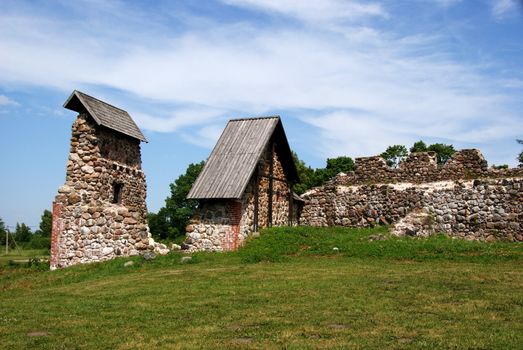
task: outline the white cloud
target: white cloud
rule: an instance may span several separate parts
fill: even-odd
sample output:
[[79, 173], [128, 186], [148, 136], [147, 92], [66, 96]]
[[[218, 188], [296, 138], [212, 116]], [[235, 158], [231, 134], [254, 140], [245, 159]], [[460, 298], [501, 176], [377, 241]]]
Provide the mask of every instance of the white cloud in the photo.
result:
[[150, 131], [163, 132], [173, 132], [189, 126], [202, 125], [220, 120], [226, 111], [222, 110], [204, 107], [195, 107], [191, 108], [177, 108], [173, 114], [167, 117], [157, 116], [152, 116], [147, 114], [136, 112], [131, 113], [136, 122], [142, 127]]
[[293, 17], [309, 22], [351, 21], [367, 17], [388, 17], [387, 13], [381, 5], [375, 2], [367, 2], [348, 0], [308, 0], [304, 1], [300, 0], [290, 0], [286, 1], [276, 0], [220, 0], [227, 4], [271, 12]]
[[464, 0], [434, 0], [437, 4], [443, 7], [447, 8], [455, 5], [463, 1]]
[[182, 135], [185, 140], [190, 143], [196, 145], [200, 147], [208, 148], [212, 148], [215, 144], [221, 134], [223, 130], [223, 124], [219, 125], [208, 125], [204, 126], [193, 133], [183, 133]]
[[500, 20], [504, 18], [513, 14], [517, 9], [518, 5], [516, 0], [492, 0], [492, 15], [495, 19]]
[[[202, 127], [197, 133], [183, 136], [190, 142], [208, 147], [217, 137], [217, 122], [237, 111], [254, 115], [265, 114], [268, 110], [279, 111], [302, 109], [310, 111], [302, 120], [320, 130], [322, 152], [361, 155], [377, 153], [389, 144], [413, 142], [423, 136], [471, 142], [480, 142], [516, 136], [523, 133], [520, 112], [510, 108], [511, 96], [498, 92], [507, 84], [482, 74], [481, 67], [453, 59], [438, 36], [421, 34], [401, 36], [355, 20], [359, 18], [387, 16], [387, 12], [379, 5], [336, 1], [318, 2], [314, 1], [286, 2], [248, 0], [240, 5], [289, 15], [307, 22], [315, 19], [339, 21], [349, 17], [354, 23], [339, 25], [326, 24], [320, 32], [284, 27], [258, 27], [247, 23], [221, 24], [213, 23], [190, 28], [182, 34], [170, 34], [168, 27], [158, 32], [158, 22], [152, 30], [144, 22], [128, 24], [141, 29], [140, 35], [134, 36], [133, 26], [126, 35], [122, 27], [115, 34], [110, 30], [111, 24], [96, 23], [97, 32], [105, 33], [100, 37], [89, 31], [91, 18], [74, 25], [66, 19], [52, 20], [30, 16], [0, 16], [0, 84], [20, 83], [56, 87], [68, 92], [83, 85], [105, 86], [122, 90], [143, 99], [173, 103], [185, 107], [156, 114], [130, 111], [141, 127], [152, 131], [173, 132], [196, 126]], [[241, 4], [236, 0], [226, 0], [230, 4]], [[512, 81], [522, 81], [516, 75]]]
[[4, 95], [0, 95], [0, 106], [13, 105], [17, 105], [19, 104], [15, 101]]

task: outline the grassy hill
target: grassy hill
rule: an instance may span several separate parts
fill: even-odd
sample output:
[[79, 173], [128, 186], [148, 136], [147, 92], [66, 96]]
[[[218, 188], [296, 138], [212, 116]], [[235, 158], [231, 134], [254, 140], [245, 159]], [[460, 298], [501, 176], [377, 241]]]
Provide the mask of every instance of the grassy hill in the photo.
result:
[[[216, 254], [196, 253], [189, 263], [181, 263], [182, 254], [171, 254], [148, 262], [139, 257], [75, 267], [53, 272], [40, 270], [37, 266], [26, 268], [0, 267], [0, 347], [8, 349], [123, 349], [163, 348], [182, 349], [192, 348], [227, 349], [370, 349], [432, 349], [436, 348], [515, 349], [523, 345], [523, 245], [515, 243], [488, 244], [455, 240], [442, 236], [426, 239], [392, 238], [382, 229], [368, 230], [293, 228], [268, 229], [237, 252]], [[134, 261], [133, 266], [123, 267], [127, 261]]]

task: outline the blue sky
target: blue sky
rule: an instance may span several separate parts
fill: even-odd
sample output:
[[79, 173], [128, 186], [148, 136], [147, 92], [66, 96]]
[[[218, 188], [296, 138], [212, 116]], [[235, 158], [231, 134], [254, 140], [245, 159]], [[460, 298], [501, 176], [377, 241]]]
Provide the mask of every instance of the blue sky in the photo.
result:
[[323, 167], [326, 158], [344, 155], [354, 157], [378, 154], [391, 144], [412, 145], [416, 140], [450, 143], [459, 148], [480, 148], [490, 164], [515, 164], [520, 147], [514, 140], [523, 137], [523, 2], [519, 0], [378, 0], [374, 1], [314, 0], [292, 1], [264, 0], [166, 1], [4, 1], [0, 2], [0, 118], [2, 165], [0, 176], [0, 216], [10, 227], [22, 221], [36, 228], [43, 210], [50, 207], [57, 188], [64, 183], [70, 128], [76, 114], [61, 107], [74, 88], [128, 110], [150, 142], [142, 145], [143, 166], [147, 176], [149, 211], [158, 211], [169, 192], [169, 184], [183, 173], [189, 163], [206, 159], [228, 118], [280, 114], [291, 146], [311, 167]]

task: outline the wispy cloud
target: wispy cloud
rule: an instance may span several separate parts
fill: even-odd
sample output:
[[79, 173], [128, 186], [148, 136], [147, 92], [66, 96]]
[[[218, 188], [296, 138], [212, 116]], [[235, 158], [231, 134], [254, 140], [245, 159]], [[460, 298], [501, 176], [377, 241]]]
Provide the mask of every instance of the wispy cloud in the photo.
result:
[[296, 1], [262, 0], [220, 0], [227, 4], [260, 10], [279, 14], [297, 18], [304, 21], [311, 22], [352, 21], [368, 17], [387, 17], [388, 15], [384, 8], [378, 2], [368, 2], [349, 0], [318, 0]]
[[211, 123], [215, 123], [222, 120], [225, 111], [217, 109], [196, 106], [192, 108], [177, 108], [173, 114], [167, 117], [157, 116], [153, 116], [138, 112], [133, 114], [134, 118], [139, 125], [147, 130], [159, 132], [173, 132], [189, 126], [202, 125]]
[[[207, 147], [218, 134], [216, 124], [234, 113], [259, 115], [271, 110], [283, 111], [300, 109], [311, 111], [299, 119], [320, 131], [322, 153], [371, 154], [380, 151], [387, 144], [414, 141], [423, 136], [475, 142], [511, 137], [523, 133], [521, 113], [511, 107], [515, 99], [501, 91], [508, 83], [484, 74], [484, 67], [454, 58], [440, 35], [417, 33], [409, 35], [385, 30], [364, 20], [368, 18], [387, 18], [391, 16], [382, 4], [354, 1], [313, 1], [285, 2], [266, 0], [221, 0], [229, 5], [292, 17], [304, 23], [314, 23], [322, 30], [311, 30], [284, 25], [270, 26], [248, 21], [219, 22], [208, 18], [206, 22], [195, 20], [183, 30], [173, 30], [170, 21], [156, 21], [149, 27], [147, 16], [134, 18], [123, 9], [114, 23], [102, 23], [94, 15], [81, 19], [53, 18], [35, 13], [0, 15], [0, 83], [40, 85], [68, 90], [85, 85], [111, 87], [150, 101], [161, 101], [183, 106], [174, 110], [165, 109], [157, 114], [137, 110], [132, 113], [141, 127], [153, 131], [170, 132], [199, 127], [187, 140]], [[511, 82], [519, 82], [522, 77], [514, 76]], [[499, 128], [501, 115], [504, 126]]]
[[517, 4], [517, 0], [492, 0], [492, 15], [495, 19], [500, 20], [507, 17], [512, 15], [518, 10], [518, 6], [522, 4]]
[[7, 96], [3, 95], [0, 95], [0, 106], [14, 105], [18, 105], [19, 104], [15, 101], [11, 99]]
[[464, 0], [434, 0], [436, 4], [437, 4], [443, 7], [447, 8], [455, 5], [462, 2]]

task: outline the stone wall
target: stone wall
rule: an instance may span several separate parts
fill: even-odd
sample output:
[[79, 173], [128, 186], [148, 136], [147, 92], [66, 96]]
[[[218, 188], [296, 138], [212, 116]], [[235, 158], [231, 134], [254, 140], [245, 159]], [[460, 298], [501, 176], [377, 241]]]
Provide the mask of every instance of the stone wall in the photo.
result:
[[[205, 250], [210, 251], [221, 251], [234, 250], [243, 244], [244, 240], [257, 231], [255, 226], [256, 198], [258, 198], [257, 204], [258, 216], [258, 228], [269, 227], [269, 186], [271, 170], [271, 156], [272, 160], [273, 193], [272, 198], [272, 226], [281, 226], [289, 224], [289, 201], [290, 187], [286, 179], [285, 173], [277, 154], [270, 145], [263, 153], [255, 173], [251, 179], [241, 199], [201, 200], [199, 208], [187, 228], [186, 240], [183, 248], [193, 251]], [[299, 218], [293, 217], [293, 223], [297, 222]]]
[[[140, 144], [137, 140], [97, 126], [88, 114], [80, 114], [73, 125], [70, 151], [67, 164], [66, 182], [58, 191], [53, 207], [53, 227], [51, 268], [64, 267], [76, 264], [107, 260], [119, 256], [135, 255], [147, 251], [166, 252], [165, 246], [156, 244], [151, 238], [147, 224], [146, 189], [145, 175], [141, 169]], [[120, 188], [119, 198], [115, 198], [115, 186]]]
[[355, 163], [355, 171], [337, 180], [350, 185], [378, 183], [397, 183], [401, 182], [422, 183], [450, 180], [457, 180], [481, 178], [486, 178], [523, 177], [523, 169], [519, 168], [514, 169], [500, 170], [489, 168], [486, 161], [479, 150], [475, 149], [466, 149], [455, 153], [447, 163], [442, 166], [437, 165], [436, 153], [432, 152], [428, 152], [412, 153], [405, 161], [400, 164], [399, 168], [392, 168], [387, 165], [385, 160], [380, 156], [356, 158]]
[[381, 157], [357, 158], [355, 171], [348, 174], [340, 174], [324, 186], [313, 189], [302, 195], [306, 202], [301, 218], [301, 224], [316, 226], [370, 227], [379, 224], [392, 225], [392, 232], [398, 235], [427, 235], [438, 232], [444, 232], [454, 236], [487, 241], [500, 240], [523, 241], [523, 169], [494, 170], [488, 168], [486, 162], [478, 150], [465, 150], [455, 154], [444, 166], [438, 167], [434, 154], [430, 152], [413, 154], [397, 169], [390, 169]]

